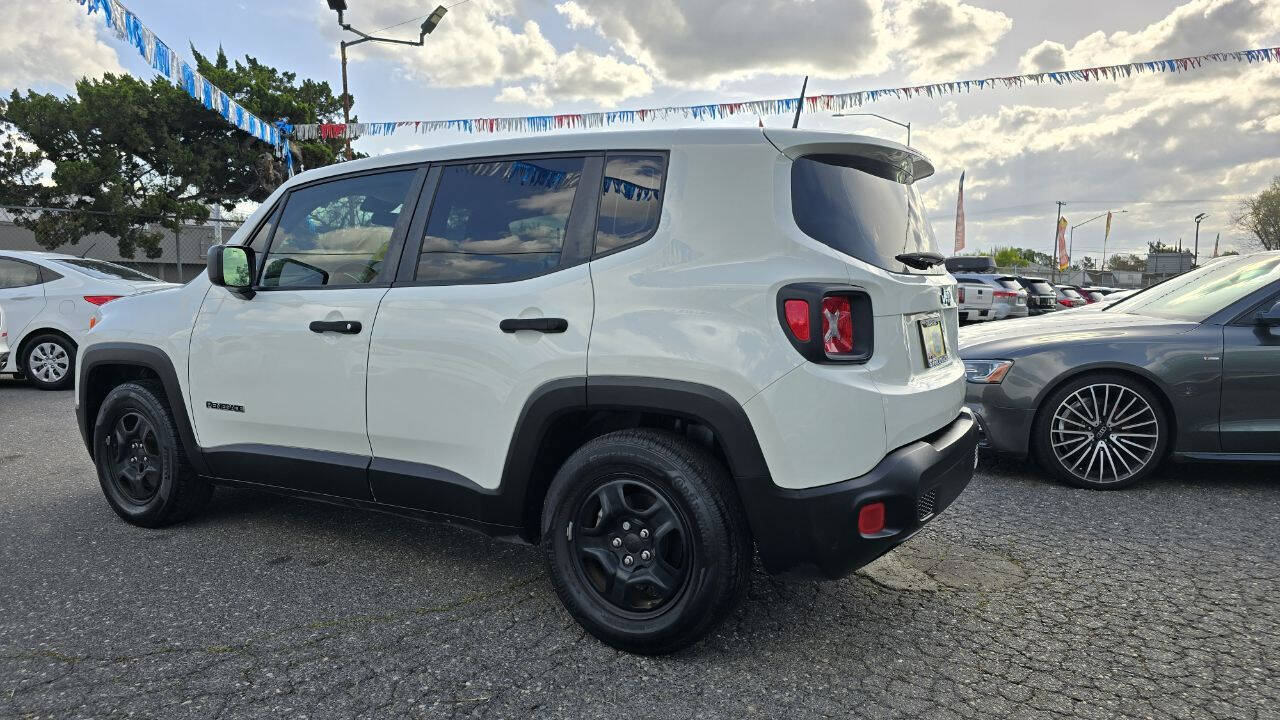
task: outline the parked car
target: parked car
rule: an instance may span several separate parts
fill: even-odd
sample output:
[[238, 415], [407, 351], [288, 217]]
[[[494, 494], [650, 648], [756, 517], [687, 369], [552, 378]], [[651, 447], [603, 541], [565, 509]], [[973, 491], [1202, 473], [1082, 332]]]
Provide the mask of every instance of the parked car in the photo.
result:
[[975, 283], [986, 285], [991, 291], [994, 319], [1004, 319], [1014, 317], [1024, 317], [1028, 316], [1027, 292], [1013, 275], [962, 273], [955, 275], [957, 281], [968, 284]]
[[1088, 300], [1081, 295], [1076, 289], [1070, 286], [1059, 285], [1055, 285], [1054, 288], [1056, 292], [1058, 304], [1067, 309], [1082, 307], [1088, 303]]
[[1027, 293], [1028, 315], [1038, 315], [1058, 310], [1057, 293], [1053, 285], [1043, 278], [1017, 276], [1016, 280]]
[[995, 311], [993, 307], [993, 290], [984, 283], [960, 281], [957, 286], [957, 301], [959, 305], [959, 323], [980, 322], [995, 319]]
[[77, 401], [80, 426], [110, 507], [129, 523], [153, 528], [188, 517], [206, 503], [215, 484], [241, 485], [468, 526], [497, 537], [542, 543], [554, 590], [585, 629], [615, 647], [651, 654], [693, 643], [729, 614], [748, 588], [754, 546], [766, 571], [829, 578], [844, 576], [904, 541], [951, 503], [972, 478], [977, 424], [963, 405], [964, 370], [956, 355], [955, 281], [946, 273], [914, 182], [934, 172], [914, 149], [867, 137], [808, 131], [739, 128], [557, 135], [442, 147], [340, 163], [297, 175], [275, 191], [227, 244], [210, 251], [208, 271], [184, 287], [109, 302], [81, 348]]
[[1148, 476], [1163, 459], [1257, 461], [1280, 461], [1280, 269], [1280, 250], [1236, 257], [1192, 271], [1092, 312], [1057, 313], [999, 329], [967, 328], [961, 335], [961, 352], [968, 376], [967, 404], [979, 417], [987, 443], [996, 450], [1033, 457], [1057, 478], [1080, 487], [1106, 489], [1125, 487]]
[[1107, 289], [1095, 287], [1078, 287], [1077, 289], [1085, 298], [1091, 302], [1098, 302], [1105, 298], [1108, 293]]
[[0, 365], [0, 373], [22, 374], [38, 388], [52, 390], [69, 388], [73, 383], [77, 347], [94, 311], [104, 304], [118, 298], [149, 290], [167, 287], [171, 284], [132, 269], [104, 261], [48, 252], [0, 251], [0, 303], [8, 319], [10, 358]]

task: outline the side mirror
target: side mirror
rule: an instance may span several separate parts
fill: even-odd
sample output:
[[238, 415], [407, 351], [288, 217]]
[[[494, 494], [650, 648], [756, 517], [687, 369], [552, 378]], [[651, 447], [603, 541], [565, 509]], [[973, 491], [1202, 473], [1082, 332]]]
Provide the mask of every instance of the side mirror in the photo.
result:
[[218, 245], [210, 248], [207, 258], [207, 267], [209, 280], [213, 285], [225, 287], [233, 291], [248, 291], [252, 285], [253, 268], [255, 267], [253, 248], [233, 245]]
[[1273, 327], [1280, 326], [1280, 302], [1277, 302], [1269, 309], [1259, 311], [1256, 317], [1256, 324], [1262, 326]]

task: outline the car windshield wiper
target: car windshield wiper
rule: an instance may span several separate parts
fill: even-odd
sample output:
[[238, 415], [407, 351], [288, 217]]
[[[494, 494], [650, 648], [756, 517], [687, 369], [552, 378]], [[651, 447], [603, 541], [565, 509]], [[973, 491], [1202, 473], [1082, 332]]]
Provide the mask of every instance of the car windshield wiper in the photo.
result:
[[930, 252], [913, 252], [899, 254], [895, 256], [896, 260], [914, 269], [923, 270], [943, 263], [945, 259], [941, 254]]

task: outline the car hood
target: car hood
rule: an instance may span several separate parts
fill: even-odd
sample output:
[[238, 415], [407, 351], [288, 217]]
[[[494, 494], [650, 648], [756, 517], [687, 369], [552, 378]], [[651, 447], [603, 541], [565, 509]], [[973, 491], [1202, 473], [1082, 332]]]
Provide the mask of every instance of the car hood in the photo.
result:
[[1185, 332], [1195, 327], [1197, 323], [1142, 315], [1114, 312], [1070, 310], [1032, 317], [967, 326], [960, 329], [959, 340], [962, 357], [976, 357], [994, 352], [1001, 353], [1000, 357], [1017, 354], [1028, 349], [1040, 349], [1052, 345], [1093, 341], [1107, 341], [1126, 338], [1141, 338]]

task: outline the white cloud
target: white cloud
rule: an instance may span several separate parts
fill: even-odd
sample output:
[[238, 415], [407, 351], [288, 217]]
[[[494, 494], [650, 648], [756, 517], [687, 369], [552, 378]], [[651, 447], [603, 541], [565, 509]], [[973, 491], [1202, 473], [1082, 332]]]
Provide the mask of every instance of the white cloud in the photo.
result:
[[56, 86], [70, 88], [83, 76], [98, 77], [107, 72], [122, 73], [115, 50], [98, 38], [97, 29], [101, 22], [101, 14], [87, 16], [81, 7], [70, 2], [22, 0], [7, 4], [5, 18], [6, 30], [0, 34], [0, 89]]
[[1019, 71], [1026, 74], [1068, 69], [1066, 63], [1067, 49], [1062, 43], [1046, 40], [1028, 50], [1021, 58], [1019, 62]]
[[918, 81], [936, 81], [950, 79], [989, 60], [995, 52], [996, 44], [1013, 26], [1013, 21], [1001, 12], [979, 8], [956, 0], [916, 0], [899, 4], [894, 11], [894, 43], [900, 57], [912, 67], [911, 78]]
[[649, 75], [641, 66], [626, 63], [615, 58], [601, 55], [576, 48], [557, 57], [543, 77], [528, 87], [514, 86], [504, 87], [495, 99], [502, 102], [522, 103], [541, 108], [551, 107], [555, 102], [591, 100], [609, 107], [627, 98], [648, 95], [654, 86]]

